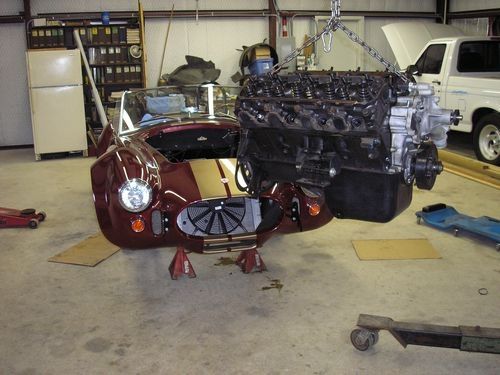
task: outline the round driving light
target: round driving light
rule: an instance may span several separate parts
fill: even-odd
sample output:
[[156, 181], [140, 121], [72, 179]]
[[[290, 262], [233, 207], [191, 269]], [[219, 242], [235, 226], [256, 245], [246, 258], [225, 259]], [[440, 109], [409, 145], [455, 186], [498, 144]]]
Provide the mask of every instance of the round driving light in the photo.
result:
[[144, 210], [148, 207], [152, 200], [152, 190], [150, 186], [144, 180], [136, 178], [125, 182], [123, 184], [120, 188], [118, 193], [119, 201], [123, 208], [131, 212], [139, 212]]
[[139, 233], [145, 230], [145, 224], [143, 219], [139, 217], [137, 218], [135, 218], [131, 223], [131, 228], [134, 232]]
[[317, 203], [313, 203], [308, 205], [309, 213], [312, 216], [317, 216], [320, 212], [321, 210], [321, 206]]

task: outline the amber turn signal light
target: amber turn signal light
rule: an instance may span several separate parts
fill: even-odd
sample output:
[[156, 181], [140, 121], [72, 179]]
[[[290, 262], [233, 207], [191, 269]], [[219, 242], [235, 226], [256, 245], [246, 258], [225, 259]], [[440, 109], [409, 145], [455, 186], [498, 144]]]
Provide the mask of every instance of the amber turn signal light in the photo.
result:
[[134, 232], [139, 233], [145, 230], [145, 224], [143, 219], [139, 217], [137, 218], [133, 219], [131, 223], [131, 228]]
[[320, 213], [321, 209], [321, 206], [317, 203], [315, 202], [308, 205], [309, 213], [312, 216], [316, 216]]

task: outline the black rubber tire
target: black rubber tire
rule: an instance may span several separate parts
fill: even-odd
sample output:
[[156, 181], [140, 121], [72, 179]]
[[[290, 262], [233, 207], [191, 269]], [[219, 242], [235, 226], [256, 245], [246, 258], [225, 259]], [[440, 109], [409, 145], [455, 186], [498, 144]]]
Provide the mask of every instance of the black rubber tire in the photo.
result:
[[45, 212], [43, 211], [41, 211], [38, 213], [39, 217], [39, 221], [41, 222], [45, 220], [47, 216]]
[[[350, 336], [351, 342], [356, 349], [360, 351], [365, 351], [367, 350], [378, 342], [378, 332], [369, 330], [362, 328], [363, 329], [356, 328], [351, 332]], [[364, 341], [361, 340], [362, 336], [365, 336], [368, 332], [368, 335]]]
[[35, 219], [31, 219], [28, 224], [30, 229], [36, 229], [38, 226], [38, 221]]
[[[483, 154], [481, 150], [481, 143], [484, 142], [481, 138], [481, 133], [485, 127], [489, 126], [491, 128], [496, 127], [498, 133], [500, 130], [500, 113], [491, 113], [481, 118], [478, 122], [474, 127], [473, 135], [473, 139], [474, 151], [478, 160], [491, 164], [496, 165], [500, 165], [500, 153], [497, 152], [495, 158]], [[484, 143], [483, 146], [484, 149]]]

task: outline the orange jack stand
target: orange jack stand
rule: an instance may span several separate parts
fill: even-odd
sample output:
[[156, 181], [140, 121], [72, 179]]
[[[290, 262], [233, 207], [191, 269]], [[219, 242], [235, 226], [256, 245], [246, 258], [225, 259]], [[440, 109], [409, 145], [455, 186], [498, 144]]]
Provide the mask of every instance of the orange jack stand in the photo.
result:
[[194, 269], [191, 264], [183, 247], [178, 245], [176, 253], [169, 267], [170, 275], [173, 280], [177, 280], [178, 276], [182, 275], [186, 275], [190, 278], [195, 278], [196, 276]]
[[245, 250], [241, 252], [236, 261], [236, 264], [241, 268], [244, 273], [250, 273], [254, 269], [259, 272], [266, 271], [267, 269], [260, 255], [256, 249], [252, 249], [248, 250]]

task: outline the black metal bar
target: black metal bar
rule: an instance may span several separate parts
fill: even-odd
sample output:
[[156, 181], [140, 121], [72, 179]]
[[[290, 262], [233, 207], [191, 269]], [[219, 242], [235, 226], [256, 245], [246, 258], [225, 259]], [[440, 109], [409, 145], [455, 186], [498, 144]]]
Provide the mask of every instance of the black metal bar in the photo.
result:
[[24, 18], [25, 22], [27, 22], [32, 19], [31, 10], [31, 4], [30, 0], [23, 0]]
[[[46, 18], [52, 20], [70, 21], [71, 20], [101, 20], [101, 12], [79, 12], [77, 13], [40, 13], [35, 17]], [[129, 11], [131, 12], [110, 12], [110, 19], [132, 19], [138, 17], [138, 12]]]
[[[362, 16], [368, 18], [427, 18], [433, 19], [438, 18], [438, 14], [431, 12], [413, 12], [379, 11], [352, 11], [342, 10], [342, 16]], [[280, 16], [293, 17], [302, 17], [325, 16], [330, 16], [332, 11], [322, 10], [280, 10]]]
[[[274, 48], [276, 48], [277, 30], [277, 17], [269, 17], [268, 19], [269, 35], [269, 45]], [[273, 0], [268, 0], [268, 5], [271, 13], [273, 14], [277, 14], [277, 10], [275, 6], [275, 4]]]
[[22, 23], [24, 22], [24, 18], [23, 15], [7, 15], [3, 16], [0, 16], [0, 24], [17, 23]]
[[477, 18], [484, 18], [494, 16], [500, 16], [500, 8], [496, 8], [492, 9], [475, 10], [471, 11], [453, 12], [452, 12], [448, 14], [449, 19], [454, 19]]
[[31, 4], [30, 0], [23, 0], [24, 20], [25, 24], [26, 40], [26, 46], [29, 50], [31, 43], [31, 33], [28, 32], [28, 26], [32, 18], [31, 11]]
[[436, 14], [437, 14], [439, 18], [437, 20], [436, 18], [436, 22], [441, 23], [447, 23], [449, 11], [449, 0], [436, 0]]
[[[193, 18], [197, 15], [201, 18], [254, 18], [271, 17], [275, 18], [276, 14], [271, 7], [270, 9], [254, 10], [198, 10], [177, 10], [173, 12], [173, 18], [181, 19], [186, 18]], [[349, 16], [357, 16], [387, 18], [418, 18], [435, 19], [440, 17], [436, 13], [428, 12], [398, 12], [376, 11], [342, 11], [342, 15]], [[61, 20], [73, 20], [88, 19], [97, 20], [101, 18], [101, 12], [79, 12], [77, 13], [39, 13], [38, 17]], [[313, 10], [284, 10], [280, 12], [280, 16], [293, 17], [291, 16], [300, 17], [325, 16], [331, 15], [331, 11]], [[138, 18], [138, 13], [133, 11], [114, 11], [110, 12], [110, 19], [123, 19]], [[144, 15], [146, 19], [164, 18], [170, 18], [171, 10], [156, 10], [154, 11], [144, 11]]]
[[[178, 10], [173, 12], [172, 17], [177, 19], [188, 18], [195, 18], [197, 14], [201, 18], [205, 17], [222, 18], [243, 18], [266, 17], [270, 15], [269, 10], [200, 10], [197, 12], [194, 10]], [[101, 18], [101, 12], [79, 12], [77, 13], [42, 13], [37, 15], [41, 17], [60, 20], [80, 20], [82, 19], [97, 20]], [[138, 17], [138, 12], [132, 11], [116, 11], [114, 12], [110, 12], [110, 19], [129, 19]], [[146, 19], [163, 18], [170, 18], [171, 10], [158, 11], [144, 11], [144, 16]]]

